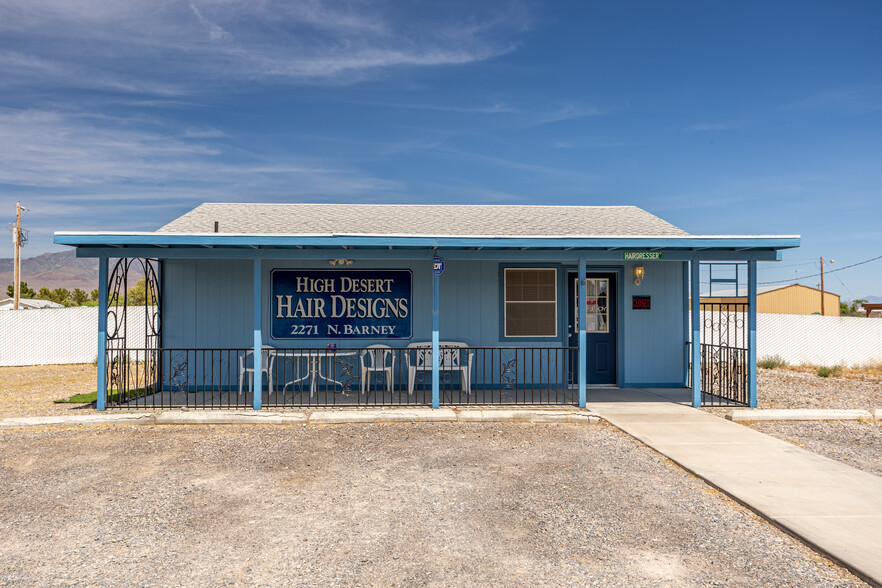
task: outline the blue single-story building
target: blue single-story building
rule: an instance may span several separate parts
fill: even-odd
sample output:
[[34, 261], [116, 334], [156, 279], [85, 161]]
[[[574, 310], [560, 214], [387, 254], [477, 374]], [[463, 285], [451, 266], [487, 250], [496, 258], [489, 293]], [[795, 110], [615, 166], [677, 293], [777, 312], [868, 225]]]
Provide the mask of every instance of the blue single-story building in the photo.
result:
[[[756, 405], [756, 263], [780, 260], [781, 250], [799, 246], [799, 236], [755, 236], [692, 235], [641, 209], [630, 206], [537, 206], [206, 203], [153, 232], [56, 232], [55, 243], [76, 247], [78, 256], [100, 259], [99, 407], [263, 407], [348, 405], [535, 404], [585, 404], [592, 387], [692, 387], [695, 406], [710, 400]], [[746, 265], [748, 304], [718, 305], [703, 319], [699, 303], [699, 264], [737, 262]], [[133, 263], [145, 274], [148, 306], [146, 336], [136, 347], [128, 347], [126, 312]]]

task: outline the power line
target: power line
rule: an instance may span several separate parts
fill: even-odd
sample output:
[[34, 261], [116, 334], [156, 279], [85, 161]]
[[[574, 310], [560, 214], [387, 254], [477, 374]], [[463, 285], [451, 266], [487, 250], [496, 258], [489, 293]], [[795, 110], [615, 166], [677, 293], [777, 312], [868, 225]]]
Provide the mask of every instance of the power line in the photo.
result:
[[[863, 261], [846, 266], [841, 267], [833, 270], [829, 270], [824, 273], [834, 273], [872, 262], [877, 260], [882, 259], [882, 255]], [[783, 283], [787, 283], [791, 281], [791, 279], [787, 279], [783, 280], [759, 282], [758, 285], [762, 285]], [[819, 271], [819, 273], [801, 277], [798, 279], [802, 280], [814, 277], [817, 277], [821, 275]]]
[[813, 265], [817, 266], [817, 261], [808, 262], [795, 264], [790, 264], [781, 266], [771, 263], [768, 265], [758, 266], [758, 270], [777, 270], [786, 268]]
[[838, 275], [836, 276], [838, 280], [849, 293], [852, 297], [852, 299], [855, 299], [856, 297], [853, 293], [848, 287], [841, 279]]

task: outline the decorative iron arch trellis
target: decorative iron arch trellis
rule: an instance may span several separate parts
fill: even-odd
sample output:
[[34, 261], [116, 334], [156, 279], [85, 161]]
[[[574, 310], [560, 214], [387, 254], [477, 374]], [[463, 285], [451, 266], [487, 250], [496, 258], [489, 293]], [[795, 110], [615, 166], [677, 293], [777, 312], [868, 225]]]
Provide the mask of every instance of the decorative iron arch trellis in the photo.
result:
[[[133, 398], [156, 391], [161, 379], [160, 349], [161, 345], [161, 292], [160, 288], [161, 262], [155, 259], [141, 258], [119, 258], [108, 278], [106, 349], [106, 362], [109, 404], [122, 404]], [[138, 288], [140, 280], [130, 280], [130, 272], [137, 269], [143, 277], [143, 289]], [[130, 317], [132, 307], [144, 307], [143, 322], [140, 317]], [[140, 336], [133, 342], [129, 329], [143, 330], [143, 341]]]

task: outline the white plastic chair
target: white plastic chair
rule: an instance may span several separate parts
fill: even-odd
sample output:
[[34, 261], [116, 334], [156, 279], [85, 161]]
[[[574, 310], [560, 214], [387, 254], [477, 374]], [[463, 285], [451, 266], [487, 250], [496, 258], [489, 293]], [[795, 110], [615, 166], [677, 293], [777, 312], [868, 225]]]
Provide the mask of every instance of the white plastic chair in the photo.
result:
[[[393, 379], [395, 360], [395, 355], [389, 346], [380, 344], [369, 346], [360, 352], [361, 380], [361, 393], [364, 394], [368, 387], [370, 373], [383, 373], [386, 381], [386, 387], [390, 393], [393, 389]], [[391, 364], [387, 366], [387, 358], [391, 355]]]
[[[461, 387], [466, 394], [471, 394], [471, 380], [474, 352], [468, 351], [467, 364], [463, 365], [462, 362], [464, 353], [469, 349], [467, 344], [460, 342], [439, 342], [439, 350], [440, 360], [438, 364], [438, 371], [459, 372], [461, 379]], [[413, 395], [417, 372], [431, 372], [433, 367], [432, 348], [432, 342], [417, 342], [408, 345], [405, 358], [408, 365], [408, 393]]]
[[[273, 392], [273, 366], [275, 358], [274, 347], [267, 345], [263, 345], [261, 372], [261, 379], [264, 373], [267, 374], [268, 389], [269, 394]], [[252, 367], [247, 367], [247, 358], [253, 354], [253, 350], [248, 350], [239, 356], [239, 394], [241, 395], [243, 391], [243, 385], [246, 374], [248, 375], [248, 390], [250, 393], [253, 389], [254, 369], [252, 363]]]

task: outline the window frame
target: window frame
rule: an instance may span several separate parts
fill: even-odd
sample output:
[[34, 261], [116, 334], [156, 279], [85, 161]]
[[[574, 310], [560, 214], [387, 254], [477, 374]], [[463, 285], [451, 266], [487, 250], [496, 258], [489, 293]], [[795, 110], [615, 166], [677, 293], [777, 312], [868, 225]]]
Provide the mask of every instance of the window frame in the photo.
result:
[[[500, 298], [500, 340], [531, 341], [551, 341], [559, 339], [560, 325], [560, 303], [559, 296], [560, 290], [559, 283], [560, 273], [557, 266], [542, 265], [538, 266], [514, 266], [503, 266], [500, 278], [501, 285]], [[509, 335], [507, 329], [507, 311], [509, 303], [548, 304], [553, 304], [554, 312], [554, 333], [547, 335], [530, 334], [526, 335]], [[553, 271], [553, 279], [554, 291], [553, 300], [517, 301], [507, 301], [507, 276], [509, 271]]]

